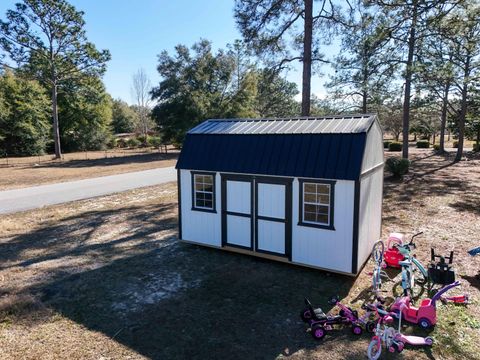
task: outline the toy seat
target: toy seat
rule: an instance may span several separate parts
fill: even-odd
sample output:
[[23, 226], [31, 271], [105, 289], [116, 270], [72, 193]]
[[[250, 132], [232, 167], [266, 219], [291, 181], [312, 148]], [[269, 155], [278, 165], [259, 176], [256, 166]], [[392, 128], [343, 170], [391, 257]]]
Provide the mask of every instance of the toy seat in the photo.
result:
[[399, 244], [403, 244], [403, 234], [399, 233], [391, 233], [388, 238], [387, 243], [388, 243], [388, 247], [390, 248], [392, 247], [394, 243]]
[[313, 319], [318, 321], [325, 320], [327, 319], [327, 315], [325, 314], [321, 308], [316, 308], [318, 309], [314, 309], [313, 314]]
[[421, 301], [421, 305], [419, 306], [423, 307], [426, 306], [430, 306], [431, 304], [431, 300], [430, 298], [426, 298]]

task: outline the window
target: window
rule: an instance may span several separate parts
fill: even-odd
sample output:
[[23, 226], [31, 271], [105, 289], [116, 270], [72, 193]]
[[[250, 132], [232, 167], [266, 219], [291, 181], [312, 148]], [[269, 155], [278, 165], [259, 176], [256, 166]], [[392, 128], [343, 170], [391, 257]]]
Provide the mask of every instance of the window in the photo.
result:
[[334, 182], [313, 182], [300, 180], [300, 225], [310, 226], [333, 229], [333, 208]]
[[215, 211], [215, 200], [214, 196], [215, 190], [214, 178], [214, 174], [202, 173], [192, 173], [193, 178], [192, 181], [192, 196], [193, 204], [192, 209], [196, 210], [207, 211]]

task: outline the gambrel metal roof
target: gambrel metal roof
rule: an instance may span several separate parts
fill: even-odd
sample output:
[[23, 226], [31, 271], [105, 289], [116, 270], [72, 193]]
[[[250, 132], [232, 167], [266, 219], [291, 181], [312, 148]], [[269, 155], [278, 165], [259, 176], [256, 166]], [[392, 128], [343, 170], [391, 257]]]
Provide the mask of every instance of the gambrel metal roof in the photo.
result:
[[356, 133], [367, 132], [376, 117], [370, 114], [364, 114], [363, 115], [337, 116], [293, 118], [263, 119], [210, 119], [200, 124], [188, 132], [190, 134], [317, 134]]
[[182, 169], [236, 173], [313, 178], [355, 180], [360, 176], [367, 133], [376, 119], [375, 115], [362, 115], [280, 119], [219, 119], [207, 120], [189, 131], [186, 136], [176, 168]]

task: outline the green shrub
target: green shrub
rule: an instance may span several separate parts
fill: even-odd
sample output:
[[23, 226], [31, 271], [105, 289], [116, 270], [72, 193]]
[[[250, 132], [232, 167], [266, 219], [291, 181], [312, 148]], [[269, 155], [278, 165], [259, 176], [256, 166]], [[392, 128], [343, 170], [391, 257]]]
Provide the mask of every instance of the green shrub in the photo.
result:
[[402, 158], [398, 157], [391, 157], [386, 160], [386, 169], [392, 173], [394, 177], [400, 178], [407, 173], [409, 169], [410, 161], [407, 159]]
[[141, 142], [136, 138], [131, 138], [127, 140], [127, 143], [128, 147], [133, 148], [138, 148], [141, 144]]
[[385, 150], [386, 149], [388, 149], [391, 142], [392, 144], [392, 141], [391, 140], [387, 140], [383, 142]]
[[419, 141], [418, 141], [416, 145], [418, 149], [419, 148], [429, 148], [430, 146], [430, 144], [428, 140], [421, 140]]
[[435, 151], [439, 151], [440, 149], [440, 145], [439, 144], [435, 144], [434, 143], [433, 148]]
[[473, 147], [473, 151], [476, 152], [480, 152], [480, 143], [476, 143], [478, 144], [474, 144]]
[[149, 146], [150, 146], [158, 148], [163, 142], [162, 143], [162, 138], [159, 136], [152, 136], [151, 138], [150, 136], [148, 142]]
[[453, 144], [453, 148], [458, 148], [458, 141], [454, 141]]
[[126, 139], [122, 138], [118, 138], [116, 143], [118, 148], [123, 148], [127, 147], [127, 143]]
[[402, 143], [398, 142], [391, 142], [388, 147], [389, 151], [395, 152], [402, 151]]
[[118, 139], [114, 137], [111, 137], [107, 143], [107, 148], [112, 149], [117, 147], [118, 145]]

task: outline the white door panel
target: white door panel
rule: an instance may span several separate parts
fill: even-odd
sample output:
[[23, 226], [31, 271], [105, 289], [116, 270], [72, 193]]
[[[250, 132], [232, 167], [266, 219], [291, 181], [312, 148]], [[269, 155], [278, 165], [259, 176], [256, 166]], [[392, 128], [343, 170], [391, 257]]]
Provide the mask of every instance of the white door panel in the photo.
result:
[[262, 183], [258, 183], [258, 199], [257, 203], [258, 205], [258, 215], [261, 216], [270, 217], [274, 218], [285, 219], [285, 185], [272, 184]]
[[251, 219], [247, 217], [243, 217], [231, 215], [227, 215], [227, 240], [228, 244], [238, 245], [236, 246], [251, 247]]
[[264, 220], [258, 220], [257, 224], [258, 228], [258, 239], [257, 237], [258, 245], [258, 249], [277, 253], [281, 254], [285, 254], [285, 223], [281, 222], [268, 221]]
[[247, 214], [251, 214], [251, 183], [243, 181], [237, 181], [227, 180], [227, 211], [240, 213]]

